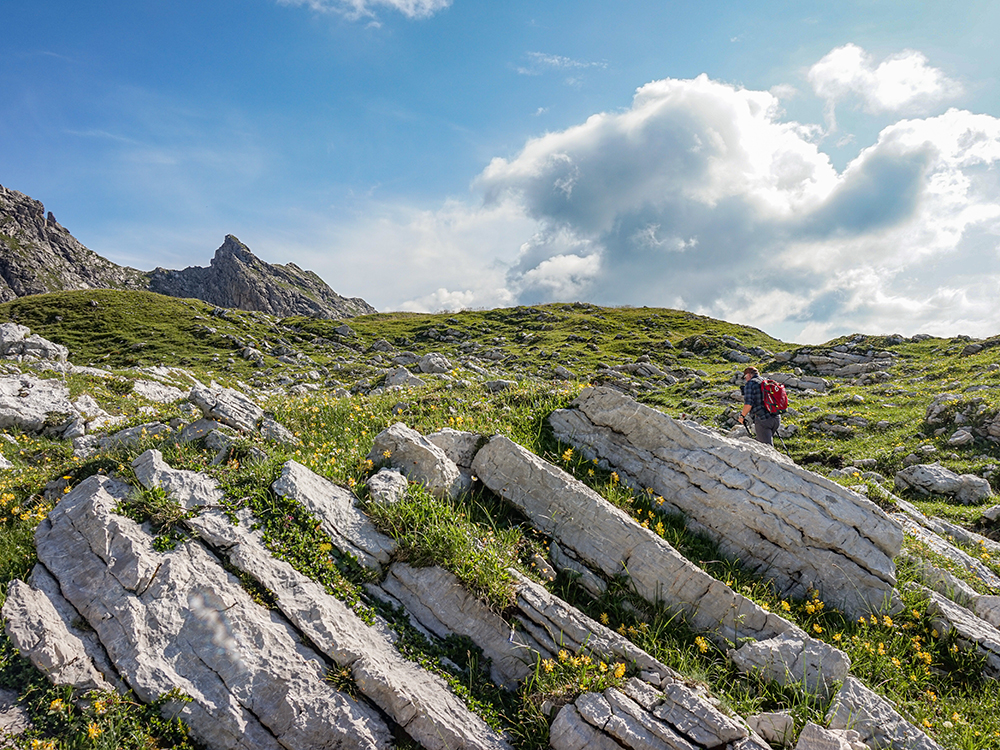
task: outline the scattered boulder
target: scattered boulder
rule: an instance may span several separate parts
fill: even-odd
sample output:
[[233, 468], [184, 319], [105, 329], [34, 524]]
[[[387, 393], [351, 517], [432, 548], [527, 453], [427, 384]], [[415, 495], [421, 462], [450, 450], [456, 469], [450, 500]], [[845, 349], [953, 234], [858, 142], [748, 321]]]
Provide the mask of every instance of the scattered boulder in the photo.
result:
[[385, 380], [385, 386], [390, 387], [419, 387], [425, 385], [423, 380], [410, 372], [405, 367], [401, 366], [388, 371]]
[[366, 483], [370, 499], [376, 504], [385, 505], [391, 505], [397, 502], [406, 495], [408, 487], [408, 481], [402, 474], [395, 470], [386, 468], [382, 468], [368, 479]]
[[492, 380], [484, 382], [483, 385], [489, 392], [494, 393], [510, 390], [516, 386], [516, 382], [511, 380], [501, 379], [496, 380]]
[[450, 372], [453, 368], [452, 363], [443, 355], [439, 353], [433, 352], [424, 356], [419, 360], [418, 365], [421, 372], [430, 374]]
[[218, 386], [205, 386], [201, 384], [194, 384], [188, 399], [201, 409], [206, 418], [213, 419], [244, 432], [254, 432], [264, 415], [264, 410], [245, 395], [235, 390]]
[[915, 464], [907, 467], [896, 473], [894, 480], [895, 487], [900, 490], [911, 489], [923, 495], [933, 494], [944, 495], [952, 498], [958, 503], [967, 505], [983, 503], [993, 494], [988, 480], [969, 474], [959, 475], [944, 467], [939, 462], [930, 464]]
[[376, 464], [385, 463], [401, 472], [411, 480], [425, 485], [432, 494], [441, 497], [455, 497], [469, 488], [468, 480], [463, 477], [456, 463], [449, 458], [442, 449], [416, 431], [402, 423], [395, 423], [377, 435], [368, 459]]

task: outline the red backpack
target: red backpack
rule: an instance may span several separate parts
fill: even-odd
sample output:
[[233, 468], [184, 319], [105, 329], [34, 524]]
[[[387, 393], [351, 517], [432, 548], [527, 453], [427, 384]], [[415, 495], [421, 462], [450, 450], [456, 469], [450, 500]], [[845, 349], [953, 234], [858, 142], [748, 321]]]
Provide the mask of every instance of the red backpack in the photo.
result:
[[770, 379], [762, 378], [761, 385], [761, 393], [764, 407], [769, 414], [782, 414], [788, 409], [788, 401], [786, 391], [783, 384]]

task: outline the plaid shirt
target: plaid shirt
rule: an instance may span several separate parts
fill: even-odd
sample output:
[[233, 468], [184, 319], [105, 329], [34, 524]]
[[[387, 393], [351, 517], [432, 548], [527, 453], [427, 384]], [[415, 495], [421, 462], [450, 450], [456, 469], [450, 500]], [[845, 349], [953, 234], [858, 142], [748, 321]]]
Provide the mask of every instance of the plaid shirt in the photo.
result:
[[746, 381], [744, 389], [744, 403], [750, 405], [751, 409], [750, 413], [754, 420], [761, 419], [766, 419], [772, 416], [766, 409], [763, 402], [763, 397], [761, 388], [762, 380], [759, 376]]

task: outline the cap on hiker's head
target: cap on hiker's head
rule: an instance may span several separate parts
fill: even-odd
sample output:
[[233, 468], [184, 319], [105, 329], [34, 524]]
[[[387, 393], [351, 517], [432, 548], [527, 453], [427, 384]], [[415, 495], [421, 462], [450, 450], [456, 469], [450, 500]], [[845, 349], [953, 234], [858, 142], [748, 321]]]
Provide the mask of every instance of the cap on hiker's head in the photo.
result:
[[744, 371], [744, 376], [749, 374], [753, 376], [759, 375], [759, 372], [757, 368], [752, 366], [747, 366]]

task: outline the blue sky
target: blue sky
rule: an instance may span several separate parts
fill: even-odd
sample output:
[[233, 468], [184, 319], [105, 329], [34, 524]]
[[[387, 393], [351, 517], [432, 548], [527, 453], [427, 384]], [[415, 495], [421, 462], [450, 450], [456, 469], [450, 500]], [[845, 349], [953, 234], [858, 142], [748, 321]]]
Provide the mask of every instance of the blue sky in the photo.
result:
[[678, 307], [756, 326], [790, 342], [820, 342], [849, 331], [989, 335], [1000, 332], [1000, 57], [994, 49], [1000, 2], [677, 3], [618, 0], [533, 3], [456, 0], [110, 0], [94, 3], [37, 0], [6, 4], [0, 54], [0, 184], [40, 199], [83, 244], [116, 262], [145, 270], [207, 264], [227, 233], [235, 234], [262, 259], [315, 270], [340, 294], [363, 297], [381, 310], [440, 310], [565, 301]]

